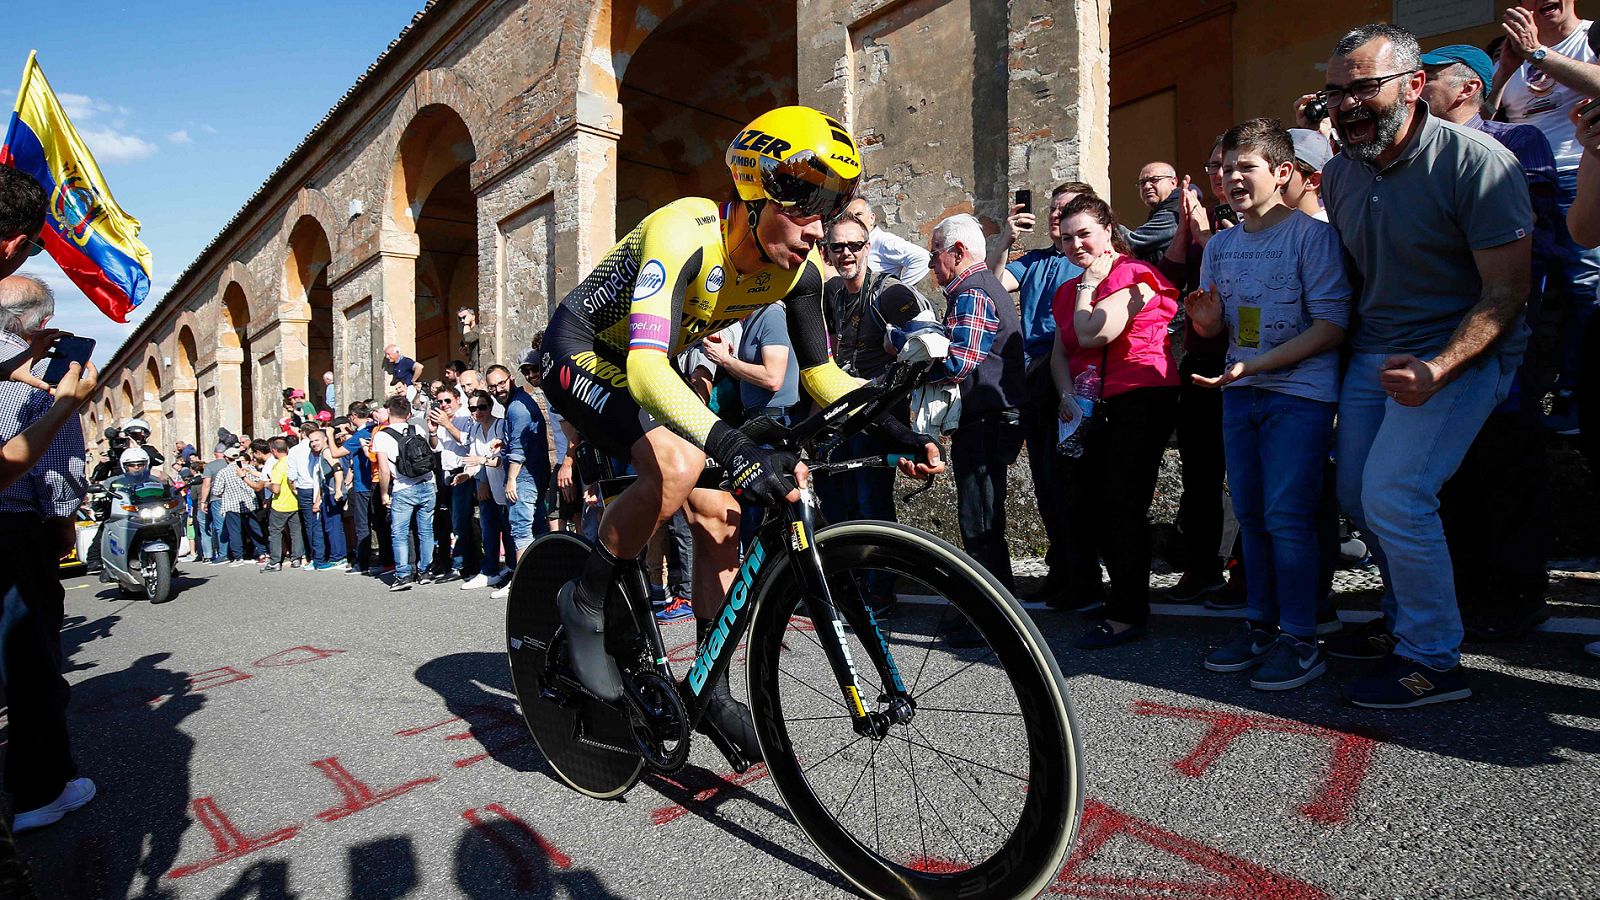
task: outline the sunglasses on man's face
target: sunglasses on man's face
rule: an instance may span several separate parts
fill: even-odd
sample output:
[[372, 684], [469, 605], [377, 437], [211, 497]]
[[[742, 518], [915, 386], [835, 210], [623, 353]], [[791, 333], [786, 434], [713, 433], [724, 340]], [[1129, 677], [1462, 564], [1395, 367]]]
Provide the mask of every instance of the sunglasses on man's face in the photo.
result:
[[831, 242], [826, 245], [827, 249], [836, 254], [847, 251], [851, 253], [858, 253], [867, 245], [867, 241], [852, 241], [848, 242]]
[[38, 255], [45, 250], [41, 235], [40, 237], [32, 237], [28, 238], [28, 255], [30, 258]]

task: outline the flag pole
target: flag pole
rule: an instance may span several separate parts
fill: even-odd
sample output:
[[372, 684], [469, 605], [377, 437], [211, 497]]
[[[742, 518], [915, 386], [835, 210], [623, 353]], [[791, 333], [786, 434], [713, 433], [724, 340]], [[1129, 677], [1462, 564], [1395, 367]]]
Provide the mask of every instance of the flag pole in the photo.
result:
[[0, 147], [9, 147], [13, 138], [18, 114], [25, 98], [31, 75], [35, 68], [36, 49], [31, 49], [25, 64], [17, 97], [13, 109], [13, 116], [8, 120], [4, 142], [0, 143]]

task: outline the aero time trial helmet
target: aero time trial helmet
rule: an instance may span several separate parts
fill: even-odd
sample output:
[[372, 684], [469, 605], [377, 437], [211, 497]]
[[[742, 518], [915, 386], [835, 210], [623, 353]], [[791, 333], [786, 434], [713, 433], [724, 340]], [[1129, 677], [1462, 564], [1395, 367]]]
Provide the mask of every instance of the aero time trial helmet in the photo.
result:
[[807, 106], [786, 106], [764, 113], [739, 132], [725, 155], [739, 196], [745, 202], [772, 201], [793, 217], [821, 216], [828, 221], [840, 215], [854, 196], [861, 171], [858, 148], [849, 134], [837, 120]]

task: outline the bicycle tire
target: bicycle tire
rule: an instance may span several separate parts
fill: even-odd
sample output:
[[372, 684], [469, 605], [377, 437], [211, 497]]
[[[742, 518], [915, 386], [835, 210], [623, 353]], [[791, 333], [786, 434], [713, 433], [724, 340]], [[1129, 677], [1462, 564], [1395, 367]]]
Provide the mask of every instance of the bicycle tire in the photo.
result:
[[[1031, 897], [1045, 890], [1062, 866], [1081, 815], [1083, 799], [1081, 753], [1076, 723], [1058, 666], [1029, 617], [992, 575], [955, 547], [925, 532], [892, 522], [845, 522], [819, 532], [816, 543], [836, 602], [859, 628], [867, 625], [859, 600], [839, 597], [859, 572], [878, 569], [942, 592], [948, 603], [941, 618], [956, 610], [979, 629], [1000, 665], [976, 671], [973, 676], [1010, 684], [1016, 694], [1017, 712], [967, 710], [979, 723], [932, 713], [933, 702], [920, 706], [916, 718], [876, 744], [871, 755], [873, 813], [879, 813], [878, 751], [888, 746], [883, 784], [891, 782], [888, 759], [900, 763], [896, 740], [903, 740], [907, 763], [898, 778], [909, 781], [922, 851], [917, 851], [906, 824], [912, 817], [904, 808], [891, 815], [890, 826], [907, 830], [884, 841], [879, 820], [872, 835], [858, 834], [839, 820], [865, 779], [865, 767], [838, 810], [832, 812], [818, 790], [840, 782], [813, 784], [806, 771], [829, 757], [806, 760], [797, 756], [794, 734], [836, 730], [848, 743], [828, 756], [837, 757], [859, 741], [846, 715], [800, 716], [819, 690], [837, 693], [837, 685], [826, 671], [810, 693], [793, 690], [798, 713], [793, 721], [784, 719], [785, 679], [799, 681], [783, 664], [802, 665], [809, 644], [795, 635], [808, 620], [796, 615], [803, 580], [784, 570], [793, 564], [782, 555], [758, 586], [746, 667], [756, 732], [772, 779], [797, 824], [825, 859], [867, 895], [885, 898]], [[929, 728], [979, 732], [988, 764], [969, 759], [975, 766], [1003, 774], [1004, 740], [987, 737], [1004, 729], [1023, 735], [1028, 776], [1021, 790], [994, 787], [1010, 783], [991, 774], [972, 782], [957, 776], [928, 786], [959, 795], [956, 785], [966, 788], [1001, 826], [994, 833], [995, 852], [979, 860], [959, 860], [929, 854], [923, 802], [936, 814], [939, 807], [919, 790], [916, 755], [932, 749]], [[979, 793], [979, 789], [1020, 805], [1011, 831]], [[853, 653], [865, 700], [879, 676], [860, 648]], [[929, 690], [938, 690], [982, 661], [975, 658]], [[937, 630], [927, 640], [922, 662], [926, 664], [940, 638]], [[894, 655], [903, 670], [911, 660], [905, 644]], [[932, 616], [939, 605], [930, 603], [917, 615]], [[954, 826], [943, 823], [951, 838], [961, 843]], [[812, 720], [839, 719], [838, 724], [812, 725]], [[914, 699], [919, 693], [905, 672]], [[957, 821], [965, 833], [971, 824]]]
[[[571, 533], [557, 532], [536, 539], [520, 557], [507, 599], [508, 656], [515, 693], [530, 734], [556, 775], [575, 790], [597, 799], [615, 799], [628, 791], [640, 779], [646, 763], [634, 746], [628, 715], [595, 699], [580, 696], [567, 708], [542, 697], [546, 653], [560, 624], [555, 595], [560, 587], [577, 576], [593, 547], [589, 542]], [[634, 630], [620, 591], [614, 589], [607, 598], [607, 638]]]

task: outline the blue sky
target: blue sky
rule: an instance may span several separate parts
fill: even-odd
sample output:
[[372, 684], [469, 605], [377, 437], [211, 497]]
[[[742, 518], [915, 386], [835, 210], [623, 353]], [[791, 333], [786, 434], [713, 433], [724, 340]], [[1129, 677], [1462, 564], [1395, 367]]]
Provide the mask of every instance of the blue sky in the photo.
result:
[[[169, 0], [159, 3], [80, 2], [8, 3], [0, 36], [0, 105], [8, 116], [29, 49], [37, 49], [44, 72], [91, 149], [121, 207], [142, 222], [142, 237], [153, 253], [154, 275], [150, 296], [134, 314], [133, 323], [154, 307], [176, 278], [282, 160], [421, 8], [425, 0], [272, 0], [263, 3]], [[57, 294], [56, 326], [97, 339], [96, 362], [104, 362], [133, 328], [109, 320], [72, 285], [49, 258], [40, 255], [22, 269], [47, 279]]]

